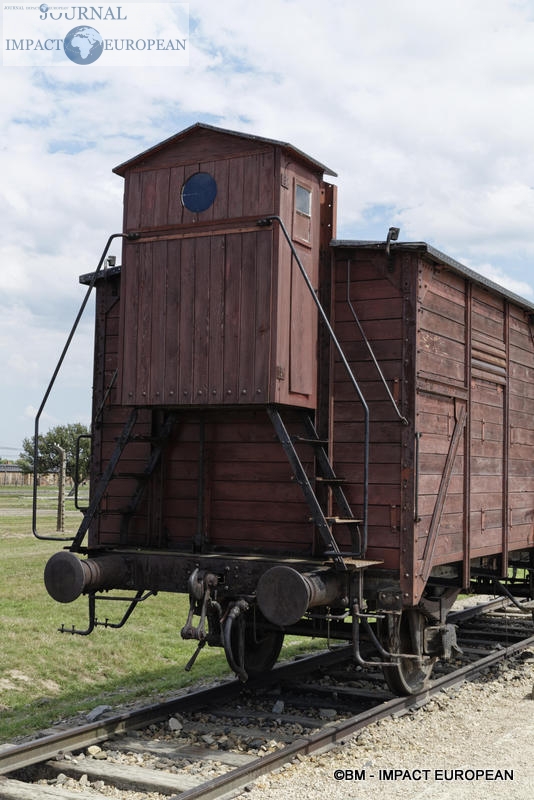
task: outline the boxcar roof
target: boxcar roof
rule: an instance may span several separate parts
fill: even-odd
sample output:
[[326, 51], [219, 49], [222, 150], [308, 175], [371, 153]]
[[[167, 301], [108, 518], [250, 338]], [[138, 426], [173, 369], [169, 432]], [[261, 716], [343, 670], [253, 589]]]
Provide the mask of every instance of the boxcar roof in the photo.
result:
[[[512, 292], [490, 280], [428, 244], [424, 242], [391, 242], [390, 246], [391, 250], [413, 252], [419, 252], [427, 256], [434, 261], [467, 278], [472, 281], [489, 289], [494, 292], [503, 296], [529, 311], [534, 311], [534, 303]], [[335, 248], [370, 249], [385, 249], [386, 243], [382, 241], [348, 240], [333, 240], [330, 245]]]
[[251, 134], [225, 129], [207, 124], [198, 122], [183, 130], [119, 165], [113, 169], [113, 172], [122, 176], [137, 163], [175, 143], [192, 135], [195, 131], [202, 130], [212, 131], [216, 133], [232, 136], [261, 143], [269, 144], [280, 147], [293, 153], [319, 169], [324, 173], [331, 176], [336, 176], [338, 175], [323, 164], [287, 142], [271, 139]]
[[114, 277], [120, 275], [121, 270], [121, 266], [109, 267], [107, 268], [104, 266], [97, 275], [95, 271], [88, 273], [83, 274], [79, 276], [79, 283], [85, 285], [90, 285], [93, 279], [100, 280]]

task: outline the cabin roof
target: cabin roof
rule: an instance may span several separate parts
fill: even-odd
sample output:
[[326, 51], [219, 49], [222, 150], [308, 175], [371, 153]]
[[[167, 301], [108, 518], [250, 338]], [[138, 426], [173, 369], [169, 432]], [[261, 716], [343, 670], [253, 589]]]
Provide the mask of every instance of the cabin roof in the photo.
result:
[[[418, 252], [429, 257], [434, 261], [444, 266], [476, 283], [489, 289], [512, 301], [521, 307], [529, 311], [534, 311], [534, 304], [473, 270], [425, 242], [390, 242], [390, 251]], [[385, 250], [386, 242], [382, 241], [352, 240], [332, 240], [331, 246], [338, 249], [347, 248]]]
[[326, 166], [289, 143], [255, 135], [221, 128], [204, 123], [198, 122], [189, 127], [122, 163], [113, 169], [114, 173], [122, 176], [139, 162], [171, 145], [192, 135], [199, 130], [205, 130], [271, 145], [278, 146], [304, 160], [327, 175], [335, 177], [338, 175]]

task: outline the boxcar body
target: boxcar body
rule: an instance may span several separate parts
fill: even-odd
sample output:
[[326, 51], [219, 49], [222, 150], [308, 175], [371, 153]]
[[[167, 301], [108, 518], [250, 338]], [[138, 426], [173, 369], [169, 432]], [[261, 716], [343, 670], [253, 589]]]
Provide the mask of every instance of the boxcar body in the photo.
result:
[[198, 124], [115, 169], [125, 180], [123, 265], [80, 278], [97, 289], [93, 401], [91, 502], [69, 551], [55, 555], [46, 567], [45, 580], [51, 595], [65, 603], [85, 592], [90, 598], [90, 630], [97, 623], [93, 605], [108, 588], [136, 590], [130, 611], [146, 592], [188, 592], [192, 606], [181, 635], [224, 647], [230, 664], [242, 678], [271, 667], [286, 632], [341, 637], [353, 642], [355, 660], [364, 663], [359, 644], [363, 634], [380, 643], [379, 660], [393, 689], [417, 692], [436, 657], [451, 654], [455, 635], [445, 616], [461, 588], [507, 585], [513, 564], [515, 591], [531, 596], [534, 543], [534, 366], [533, 307], [423, 243], [340, 241], [335, 239], [335, 188], [323, 180], [329, 169], [290, 145]]

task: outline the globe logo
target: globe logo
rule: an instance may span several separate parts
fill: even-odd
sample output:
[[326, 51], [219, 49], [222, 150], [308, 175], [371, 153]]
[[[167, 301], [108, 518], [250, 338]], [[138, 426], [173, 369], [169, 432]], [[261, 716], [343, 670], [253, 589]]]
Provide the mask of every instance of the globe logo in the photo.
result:
[[70, 60], [76, 64], [81, 65], [88, 65], [94, 63], [101, 55], [103, 51], [103, 40], [101, 34], [94, 28], [87, 26], [78, 26], [74, 28], [65, 36], [63, 45], [65, 53]]
[[42, 4], [39, 9], [42, 13], [46, 13], [48, 11], [49, 7], [47, 4]]

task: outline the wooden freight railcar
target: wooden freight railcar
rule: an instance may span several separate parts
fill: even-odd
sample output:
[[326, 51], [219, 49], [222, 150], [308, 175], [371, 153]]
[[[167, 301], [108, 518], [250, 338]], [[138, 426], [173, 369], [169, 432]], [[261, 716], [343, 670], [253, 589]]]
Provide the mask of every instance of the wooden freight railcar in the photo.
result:
[[361, 636], [374, 640], [388, 682], [398, 692], [420, 690], [436, 657], [446, 657], [455, 649], [454, 630], [445, 617], [463, 587], [506, 585], [512, 563], [515, 592], [531, 595], [534, 560], [534, 388], [533, 306], [487, 281], [423, 243], [340, 241], [335, 239], [335, 187], [322, 180], [329, 169], [289, 144], [197, 124], [115, 169], [126, 180], [122, 266], [101, 269], [80, 279], [97, 290], [90, 506], [68, 551], [56, 554], [46, 566], [45, 581], [50, 594], [61, 603], [89, 594], [89, 633], [97, 623], [95, 604], [109, 588], [135, 590], [123, 622], [148, 592], [188, 592], [191, 608], [181, 636], [224, 647], [230, 665], [243, 679], [273, 666], [286, 631], [352, 640], [355, 660], [362, 663]]

